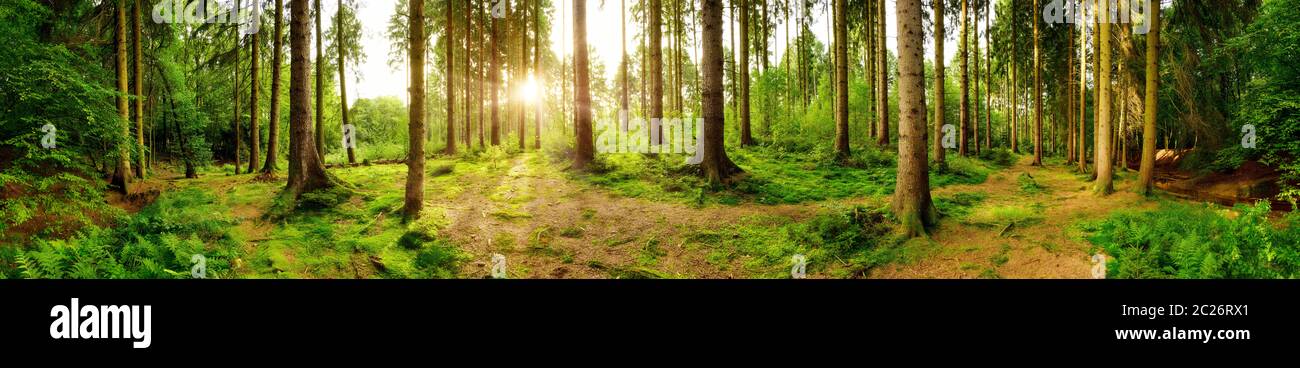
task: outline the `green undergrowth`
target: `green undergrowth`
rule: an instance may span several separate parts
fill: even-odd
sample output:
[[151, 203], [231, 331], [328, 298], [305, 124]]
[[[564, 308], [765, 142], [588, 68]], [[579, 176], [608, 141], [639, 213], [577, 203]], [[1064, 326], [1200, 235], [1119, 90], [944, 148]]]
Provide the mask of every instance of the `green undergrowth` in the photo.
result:
[[799, 222], [784, 216], [760, 215], [742, 218], [739, 222], [710, 229], [698, 229], [687, 233], [686, 246], [708, 251], [706, 261], [725, 270], [738, 261], [746, 273], [761, 278], [789, 278], [794, 255], [802, 255], [806, 258], [808, 275], [820, 274], [838, 278], [863, 276], [872, 268], [891, 263], [918, 259], [926, 248], [921, 242], [906, 242], [893, 234], [893, 224], [888, 218], [887, 211], [881, 208], [830, 206], [813, 218]]
[[[683, 155], [667, 155], [615, 154], [598, 156], [593, 173], [574, 175], [578, 179], [628, 197], [683, 202], [698, 205], [733, 205], [745, 202], [765, 204], [792, 204], [848, 198], [866, 198], [892, 195], [897, 174], [895, 154], [871, 146], [856, 147], [849, 158], [838, 159], [833, 152], [819, 146], [805, 152], [789, 152], [762, 146], [729, 150], [728, 156], [747, 173], [737, 181], [721, 187], [710, 187], [686, 168]], [[953, 157], [945, 167], [931, 166], [931, 187], [961, 184], [982, 184], [995, 169], [996, 164], [971, 158]]]
[[[48, 240], [36, 238], [29, 247], [0, 247], [0, 272], [4, 277], [19, 278], [131, 279], [190, 278], [192, 268], [203, 263], [205, 278], [226, 278], [234, 276], [231, 266], [243, 238], [231, 230], [236, 222], [212, 192], [198, 189], [186, 189], [164, 194], [154, 203], [132, 216], [124, 216], [112, 227], [103, 228], [91, 226], [85, 227], [75, 236], [64, 240]], [[197, 260], [197, 255], [203, 255], [203, 261]]]
[[1106, 276], [1113, 278], [1177, 278], [1200, 279], [1235, 278], [1300, 278], [1300, 213], [1285, 214], [1281, 219], [1270, 220], [1269, 204], [1262, 201], [1254, 206], [1241, 205], [1228, 209], [1211, 205], [1164, 202], [1155, 210], [1124, 210], [1114, 213], [1105, 219], [1077, 223], [1086, 239], [1110, 256]]

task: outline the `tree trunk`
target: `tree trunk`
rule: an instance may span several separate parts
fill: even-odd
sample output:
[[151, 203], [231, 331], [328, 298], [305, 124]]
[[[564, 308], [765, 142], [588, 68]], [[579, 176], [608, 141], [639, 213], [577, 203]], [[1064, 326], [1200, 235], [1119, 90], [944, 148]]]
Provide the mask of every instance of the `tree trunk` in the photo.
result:
[[[491, 66], [490, 70], [491, 76], [491, 131], [490, 138], [492, 146], [499, 146], [501, 143], [499, 97], [499, 92], [501, 80], [501, 76], [497, 44], [499, 36], [498, 27], [498, 20], [494, 15], [491, 22], [491, 42], [490, 40]], [[450, 137], [448, 140], [448, 147], [454, 146], [454, 142]], [[449, 137], [454, 135], [454, 130], [449, 127], [448, 132]], [[449, 154], [455, 151], [448, 151]]]
[[848, 94], [847, 41], [846, 0], [834, 0], [834, 24], [835, 86], [835, 91], [836, 151], [841, 159], [846, 159], [850, 156], [848, 124]]
[[[649, 48], [650, 108], [650, 120], [663, 119], [663, 89], [664, 85], [662, 53], [662, 0], [650, 0], [649, 12], [649, 40], [650, 44]], [[652, 138], [651, 146], [656, 146], [663, 143], [662, 124], [652, 128], [657, 132], [647, 132]]]
[[325, 155], [325, 147], [323, 139], [324, 125], [323, 113], [324, 111], [324, 93], [323, 86], [325, 65], [324, 58], [322, 24], [321, 20], [323, 11], [320, 0], [315, 0], [314, 6], [315, 12], [315, 29], [316, 33], [315, 42], [316, 57], [315, 61], [315, 120], [314, 143], [319, 160], [323, 162]]
[[1153, 13], [1149, 32], [1146, 36], [1146, 65], [1143, 121], [1142, 154], [1139, 173], [1138, 192], [1144, 195], [1150, 195], [1152, 188], [1156, 150], [1156, 120], [1158, 116], [1158, 106], [1160, 34], [1160, 12], [1158, 8], [1146, 10]]
[[290, 100], [290, 158], [286, 191], [294, 201], [304, 192], [327, 188], [335, 185], [327, 175], [314, 144], [313, 138], [312, 119], [309, 98], [310, 93], [308, 72], [310, 60], [309, 56], [311, 32], [309, 26], [308, 0], [291, 0], [291, 24], [290, 35], [291, 63]]
[[991, 53], [992, 49], [991, 36], [992, 31], [990, 18], [992, 14], [992, 1], [990, 1], [990, 8], [986, 9], [985, 18], [985, 38], [986, 42], [985, 61], [985, 74], [986, 78], [985, 83], [985, 115], [986, 119], [984, 141], [985, 139], [985, 147], [992, 149], [992, 135], [993, 137], [991, 111], [993, 107], [991, 98], [992, 92], [992, 71], [993, 65], [991, 61]]
[[[337, 42], [336, 46], [338, 53], [339, 85], [340, 89], [341, 118], [342, 126], [346, 127], [350, 124], [349, 119], [349, 112], [347, 96], [345, 66], [346, 54], [343, 44], [344, 31], [343, 18], [343, 13], [344, 9], [343, 0], [338, 0], [338, 13], [335, 14], [338, 21], [336, 30]], [[356, 164], [355, 151], [353, 147], [345, 147], [347, 152], [348, 160], [348, 164]], [[453, 99], [449, 98], [449, 105], [453, 103]]]
[[1097, 171], [1097, 181], [1094, 188], [1094, 193], [1103, 196], [1108, 195], [1113, 192], [1112, 134], [1111, 119], [1112, 107], [1111, 76], [1109, 72], [1112, 65], [1110, 43], [1111, 45], [1111, 25], [1108, 13], [1109, 1], [1102, 1], [1098, 9], [1100, 18], [1100, 66], [1098, 78], [1098, 88], [1101, 96], [1098, 103], [1098, 119], [1099, 128], [1097, 132], [1099, 143], [1097, 147], [1098, 156]]
[[137, 176], [143, 180], [147, 175], [147, 157], [145, 148], [144, 129], [143, 121], [144, 115], [143, 75], [141, 71], [142, 57], [141, 23], [142, 19], [141, 13], [141, 0], [135, 0], [133, 11], [133, 33], [134, 61], [133, 65], [135, 104], [136, 118], [137, 146], [139, 150], [138, 163], [135, 168]]
[[740, 36], [740, 52], [739, 71], [740, 93], [740, 142], [742, 147], [754, 145], [751, 128], [750, 100], [749, 51], [750, 40], [749, 36], [750, 20], [750, 12], [748, 0], [740, 0]]
[[268, 175], [273, 175], [277, 171], [278, 141], [280, 103], [279, 101], [281, 84], [280, 71], [282, 63], [282, 28], [283, 0], [275, 0], [273, 46], [273, 51], [271, 70], [271, 77], [270, 116], [267, 146], [266, 159], [262, 172]]
[[[424, 80], [425, 56], [424, 1], [410, 1], [408, 5], [408, 24], [409, 34], [408, 53], [411, 87], [408, 115], [408, 129], [409, 151], [407, 158], [407, 174], [403, 212], [405, 221], [417, 220], [421, 215], [423, 204], [425, 155], [424, 151], [425, 117], [425, 95]], [[452, 1], [447, 1], [447, 20], [449, 35], [452, 25]], [[449, 96], [454, 92], [448, 75], [447, 92]], [[451, 37], [444, 43], [449, 50], [453, 49], [450, 44]], [[450, 125], [451, 116], [449, 113], [448, 120]], [[451, 58], [448, 62], [450, 70]]]
[[[540, 44], [543, 42], [541, 38], [540, 28], [541, 12], [539, 0], [533, 0], [534, 36], [533, 64], [533, 75], [537, 78], [535, 83], [540, 83], [541, 74], [540, 67]], [[543, 93], [544, 89], [539, 89], [535, 98], [534, 105], [534, 150], [540, 150], [541, 146], [540, 131], [540, 124], [542, 111], [541, 106], [543, 102]], [[626, 80], [626, 65], [623, 72]], [[482, 145], [482, 137], [480, 132], [480, 145]], [[624, 109], [626, 111], [626, 102]]]
[[942, 144], [943, 136], [943, 126], [945, 122], [944, 108], [945, 102], [945, 86], [944, 43], [946, 39], [944, 19], [944, 1], [933, 1], [935, 52], [934, 75], [935, 80], [934, 135], [932, 142], [933, 146], [934, 162], [942, 167], [946, 160], [946, 151]]
[[574, 38], [575, 82], [575, 129], [576, 147], [573, 167], [580, 171], [585, 171], [594, 158], [594, 147], [592, 125], [591, 96], [589, 86], [589, 68], [586, 19], [586, 0], [574, 0]]
[[978, 156], [981, 150], [980, 131], [978, 122], [980, 114], [980, 59], [979, 30], [980, 8], [978, 7], [971, 11], [972, 15], [972, 21], [973, 33], [970, 41], [974, 50], [972, 58], [973, 59], [972, 88], [972, 98], [970, 106], [973, 111], [969, 119], [971, 124], [973, 151], [974, 156]]
[[725, 150], [724, 108], [725, 104], [722, 76], [723, 71], [722, 22], [722, 0], [703, 0], [702, 20], [703, 24], [703, 53], [701, 63], [703, 70], [702, 96], [703, 134], [701, 143], [698, 147], [702, 152], [696, 153], [703, 159], [700, 163], [701, 173], [711, 184], [720, 184], [742, 171], [727, 156]]
[[[250, 154], [248, 162], [248, 174], [257, 171], [260, 140], [259, 115], [259, 99], [260, 85], [259, 80], [260, 46], [259, 33], [252, 33], [251, 38], [250, 75], [250, 104], [249, 108], [250, 112], [250, 143], [249, 150]], [[253, 21], [260, 21], [259, 18]]]
[[[234, 98], [233, 122], [232, 129], [234, 133], [234, 153], [233, 157], [234, 165], [234, 174], [237, 175], [241, 173], [241, 159], [240, 155], [241, 149], [241, 119], [242, 111], [240, 107], [240, 75], [239, 71], [241, 51], [240, 46], [240, 41], [241, 35], [236, 25], [234, 50], [235, 60], [233, 69], [234, 85], [232, 89]], [[240, 9], [240, 1], [236, 0], [234, 9]]]
[[117, 144], [119, 158], [116, 161], [116, 167], [110, 185], [115, 187], [124, 195], [131, 194], [130, 185], [132, 178], [130, 145], [125, 142], [131, 142], [130, 111], [128, 96], [128, 81], [131, 77], [128, 70], [127, 33], [126, 0], [118, 0], [116, 12], [117, 23], [116, 42], [117, 88], [119, 93], [117, 103], [122, 131], [122, 139]]
[[[1038, 18], [1033, 20], [1034, 25], [1033, 32], [1034, 56], [1033, 63], [1034, 69], [1033, 73], [1034, 77], [1034, 127], [1034, 139], [1035, 141], [1033, 166], [1042, 166], [1043, 145], [1042, 128], [1042, 104], [1041, 97], [1042, 93], [1041, 78], [1041, 61], [1040, 57], [1039, 24]], [[1039, 9], [1038, 4], [1038, 0], [1034, 0], [1034, 9]]]
[[892, 208], [900, 222], [900, 232], [907, 237], [925, 236], [926, 227], [936, 225], [938, 220], [937, 211], [931, 200], [926, 153], [926, 115], [924, 82], [922, 13], [921, 0], [900, 0], [896, 3], [897, 21], [900, 114], [899, 121], [899, 155], [896, 188], [892, 203]]
[[[523, 79], [525, 84], [527, 83], [525, 70], [528, 63], [528, 49], [527, 45], [528, 41], [527, 23], [529, 7], [527, 1], [529, 0], [523, 0], [523, 5], [520, 10], [520, 21], [521, 25], [518, 31], [521, 41], [520, 63], [516, 70], [520, 71], [517, 79]], [[525, 125], [526, 117], [526, 107], [523, 102], [526, 98], [519, 98], [520, 102], [516, 104], [519, 110], [516, 117], [518, 130], [518, 147], [522, 152], [526, 147], [525, 139], [526, 137]]]
[[879, 31], [877, 36], [878, 60], [879, 91], [877, 104], [879, 124], [877, 144], [882, 147], [888, 147], [890, 141], [889, 118], [888, 96], [889, 80], [888, 76], [886, 38], [887, 34], [886, 25], [887, 18], [885, 12], [885, 1], [877, 1], [877, 21], [879, 25]]
[[959, 56], [960, 60], [960, 86], [961, 92], [959, 106], [959, 128], [960, 132], [958, 142], [958, 147], [959, 155], [964, 156], [969, 156], [969, 150], [968, 146], [970, 134], [969, 75], [968, 69], [969, 65], [969, 0], [962, 0], [961, 28]]
[[1088, 153], [1086, 136], [1086, 105], [1087, 101], [1086, 90], [1086, 74], [1087, 68], [1086, 53], [1087, 25], [1082, 21], [1087, 18], [1082, 14], [1078, 14], [1079, 27], [1078, 46], [1079, 62], [1078, 73], [1079, 71], [1078, 106], [1077, 128], [1078, 130], [1077, 138], [1078, 146], [1078, 173], [1087, 173]]

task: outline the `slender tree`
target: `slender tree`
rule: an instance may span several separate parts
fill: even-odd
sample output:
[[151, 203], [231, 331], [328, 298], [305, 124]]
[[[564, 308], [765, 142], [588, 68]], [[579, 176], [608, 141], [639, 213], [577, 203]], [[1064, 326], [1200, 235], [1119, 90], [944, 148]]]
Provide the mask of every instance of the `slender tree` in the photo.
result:
[[846, 0], [833, 0], [834, 12], [834, 25], [835, 29], [834, 40], [836, 99], [835, 109], [836, 131], [836, 150], [841, 159], [847, 159], [850, 154], [849, 141], [848, 108], [848, 63], [847, 56], [848, 44], [847, 39]]
[[993, 66], [991, 58], [992, 50], [991, 35], [992, 31], [990, 17], [991, 19], [993, 2], [988, 0], [988, 7], [985, 14], [985, 42], [986, 46], [985, 55], [985, 86], [986, 90], [985, 97], [985, 130], [986, 134], [984, 135], [985, 147], [992, 149], [992, 138], [993, 134], [992, 121], [992, 115], [991, 111], [993, 107], [991, 96], [992, 96], [992, 72]]
[[[420, 218], [423, 205], [425, 155], [424, 154], [425, 107], [424, 70], [425, 66], [424, 21], [424, 0], [415, 0], [408, 3], [408, 26], [409, 32], [408, 55], [411, 87], [408, 115], [409, 120], [408, 127], [409, 152], [407, 156], [407, 174], [403, 212], [405, 220], [409, 221]], [[453, 14], [451, 1], [447, 1], [447, 24], [451, 28]], [[452, 84], [448, 81], [448, 95], [452, 95]], [[445, 44], [449, 50], [453, 49], [449, 38]], [[451, 125], [452, 115], [448, 114], [448, 124]], [[448, 65], [452, 64], [450, 57], [447, 61]]]
[[281, 84], [280, 71], [282, 63], [282, 49], [283, 45], [282, 30], [283, 0], [275, 0], [274, 11], [274, 26], [271, 73], [270, 119], [269, 124], [266, 159], [261, 172], [265, 175], [273, 176], [277, 169], [279, 119], [280, 109], [280, 92]]
[[741, 146], [749, 146], [754, 144], [751, 130], [750, 101], [749, 48], [750, 10], [748, 0], [740, 0], [740, 51], [739, 71], [740, 93], [740, 138]]
[[[664, 85], [662, 53], [662, 0], [649, 0], [649, 43], [650, 113], [649, 120], [663, 119], [663, 93]], [[653, 123], [655, 132], [647, 132], [652, 138], [651, 145], [659, 145], [663, 143], [662, 125]], [[742, 116], [742, 121], [746, 119]]]
[[[1043, 131], [1042, 118], [1042, 101], [1041, 68], [1039, 26], [1040, 22], [1038, 18], [1033, 18], [1033, 32], [1034, 58], [1033, 62], [1034, 88], [1034, 139], [1035, 141], [1033, 166], [1042, 166], [1043, 144], [1042, 129]], [[1038, 0], [1034, 0], [1034, 9], [1039, 9], [1038, 4]]]
[[1078, 173], [1088, 173], [1087, 164], [1088, 160], [1087, 156], [1086, 123], [1086, 105], [1087, 99], [1085, 78], [1087, 74], [1086, 47], [1087, 30], [1086, 15], [1082, 14], [1077, 14], [1079, 31], [1078, 41], [1079, 66], [1078, 113], [1077, 132], [1078, 150]]
[[1094, 188], [1094, 193], [1103, 196], [1111, 194], [1113, 190], [1112, 138], [1111, 123], [1112, 94], [1110, 86], [1111, 78], [1109, 71], [1112, 66], [1111, 54], [1111, 28], [1109, 14], [1109, 1], [1101, 1], [1098, 9], [1100, 41], [1100, 64], [1097, 87], [1100, 91], [1100, 98], [1097, 106], [1099, 127], [1096, 133], [1099, 137], [1097, 148], [1098, 155], [1097, 172], [1097, 181]]
[[877, 106], [879, 125], [877, 144], [882, 147], [887, 147], [890, 142], [889, 117], [888, 96], [889, 83], [887, 63], [886, 34], [886, 24], [885, 1], [877, 1], [877, 19], [879, 31], [877, 35], [878, 61], [879, 90], [877, 102]]
[[575, 102], [575, 135], [576, 141], [573, 168], [584, 172], [594, 158], [594, 146], [592, 126], [592, 113], [589, 77], [590, 71], [589, 67], [586, 20], [586, 0], [574, 0], [574, 28]]
[[1008, 64], [1011, 70], [1010, 85], [1011, 83], [1010, 139], [1011, 151], [1016, 154], [1020, 153], [1019, 148], [1019, 117], [1020, 109], [1018, 97], [1019, 97], [1019, 81], [1017, 76], [1018, 66], [1017, 50], [1018, 48], [1018, 26], [1016, 14], [1018, 13], [1015, 0], [1010, 0], [1011, 8], [1008, 12], [1011, 18], [1011, 46], [1011, 56]]
[[[501, 143], [500, 137], [501, 133], [499, 105], [499, 92], [501, 81], [501, 66], [498, 59], [498, 40], [500, 35], [497, 17], [493, 16], [491, 23], [491, 40], [489, 45], [490, 49], [491, 61], [490, 73], [491, 75], [491, 130], [490, 138], [492, 146], [499, 146]], [[454, 133], [452, 128], [448, 128], [448, 135], [453, 137]], [[454, 146], [454, 141], [448, 138], [448, 147]]]
[[968, 147], [970, 135], [970, 103], [969, 52], [969, 0], [962, 0], [961, 27], [961, 35], [959, 55], [960, 61], [960, 86], [961, 92], [959, 106], [959, 121], [960, 137], [958, 141], [958, 147], [959, 155], [964, 156], [968, 156], [970, 152]]
[[131, 157], [130, 145], [124, 143], [131, 141], [130, 115], [128, 82], [131, 77], [128, 70], [127, 36], [127, 19], [126, 12], [127, 0], [117, 0], [116, 19], [117, 23], [116, 42], [117, 89], [119, 93], [117, 97], [117, 103], [122, 131], [121, 141], [116, 144], [119, 156], [116, 162], [116, 168], [111, 179], [111, 185], [117, 188], [124, 195], [130, 194], [130, 184], [132, 180], [132, 173], [130, 161]]
[[937, 224], [938, 216], [930, 194], [925, 140], [926, 126], [923, 50], [922, 7], [920, 0], [900, 0], [896, 2], [898, 46], [899, 104], [900, 109], [899, 124], [899, 155], [896, 188], [892, 203], [893, 210], [900, 222], [900, 232], [909, 237], [924, 236], [926, 232], [925, 227]]
[[143, 75], [141, 71], [142, 57], [141, 23], [142, 19], [141, 0], [136, 0], [133, 9], [133, 38], [134, 60], [133, 65], [136, 124], [136, 145], [139, 152], [136, 168], [136, 175], [143, 180], [147, 175], [147, 159], [143, 125], [144, 113]]
[[943, 138], [943, 126], [945, 122], [945, 111], [944, 107], [945, 97], [945, 83], [946, 79], [944, 61], [944, 44], [946, 40], [945, 29], [944, 0], [932, 0], [934, 22], [935, 56], [934, 69], [935, 81], [934, 92], [935, 90], [934, 116], [935, 122], [934, 127], [933, 146], [934, 162], [942, 167], [946, 161], [946, 151], [942, 144]]
[[323, 9], [321, 5], [321, 0], [314, 0], [315, 44], [316, 55], [315, 56], [315, 87], [314, 91], [315, 99], [315, 118], [314, 143], [319, 159], [323, 162], [325, 157], [324, 132], [324, 89], [323, 85], [325, 68], [325, 58], [324, 60], [322, 17]]
[[[338, 63], [340, 95], [341, 115], [342, 126], [347, 127], [350, 123], [347, 95], [345, 65], [346, 57], [344, 42], [344, 35], [346, 31], [344, 24], [344, 15], [346, 10], [343, 0], [338, 0], [338, 11], [336, 15], [337, 22], [336, 29], [336, 44]], [[349, 164], [356, 164], [355, 149], [350, 146], [346, 148]], [[455, 101], [449, 95], [448, 102], [450, 111], [450, 106]]]
[[[260, 94], [259, 63], [261, 58], [259, 33], [255, 32], [251, 35], [250, 72], [250, 104], [249, 108], [250, 114], [250, 128], [249, 132], [250, 136], [248, 168], [247, 172], [250, 173], [257, 171], [260, 141], [259, 112], [259, 92]], [[260, 18], [252, 21], [260, 22]]]
[[1151, 193], [1153, 180], [1156, 150], [1156, 121], [1158, 114], [1159, 67], [1160, 37], [1160, 10], [1158, 6], [1153, 9], [1146, 9], [1152, 14], [1148, 32], [1146, 36], [1146, 60], [1142, 146], [1142, 153], [1138, 185], [1137, 189], [1140, 194], [1147, 195]]
[[[533, 8], [532, 12], [534, 19], [533, 23], [535, 40], [533, 44], [533, 75], [537, 78], [541, 79], [540, 61], [541, 57], [540, 50], [540, 45], [542, 42], [542, 35], [540, 31], [541, 16], [540, 5], [541, 0], [532, 0]], [[540, 95], [534, 103], [534, 150], [540, 150], [541, 146], [540, 124], [542, 111], [541, 108], [541, 98]], [[624, 74], [626, 80], [626, 61], [625, 61]], [[480, 146], [482, 140], [480, 132]], [[539, 79], [536, 83], [540, 83]], [[626, 50], [626, 45], [623, 49]]]
[[[530, 7], [527, 0], [523, 0], [523, 4], [520, 9], [520, 25], [518, 33], [521, 39], [520, 62], [519, 66], [515, 69], [519, 71], [518, 79], [526, 79], [528, 60], [528, 12]], [[518, 147], [522, 152], [526, 148], [525, 139], [526, 139], [525, 124], [526, 107], [522, 97], [517, 105], [518, 109], [517, 119]]]
[[[232, 129], [234, 133], [234, 174], [239, 175], [241, 171], [241, 159], [240, 154], [241, 150], [241, 121], [242, 111], [240, 107], [240, 73], [239, 69], [240, 65], [241, 53], [240, 42], [243, 34], [238, 29], [236, 25], [234, 51], [234, 64], [233, 68], [234, 84], [233, 90], [234, 104]], [[235, 5], [234, 9], [241, 9], [239, 0], [235, 0]]]

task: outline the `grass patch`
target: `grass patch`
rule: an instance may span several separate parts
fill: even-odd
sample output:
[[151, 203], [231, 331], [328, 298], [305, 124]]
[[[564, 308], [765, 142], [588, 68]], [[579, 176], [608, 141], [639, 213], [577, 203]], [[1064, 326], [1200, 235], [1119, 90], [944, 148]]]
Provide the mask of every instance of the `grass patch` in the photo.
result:
[[963, 222], [971, 225], [991, 227], [1019, 226], [1035, 224], [1044, 220], [1043, 212], [1045, 207], [1041, 204], [1036, 203], [1031, 205], [1019, 205], [1015, 204], [983, 206], [975, 209], [965, 217]]

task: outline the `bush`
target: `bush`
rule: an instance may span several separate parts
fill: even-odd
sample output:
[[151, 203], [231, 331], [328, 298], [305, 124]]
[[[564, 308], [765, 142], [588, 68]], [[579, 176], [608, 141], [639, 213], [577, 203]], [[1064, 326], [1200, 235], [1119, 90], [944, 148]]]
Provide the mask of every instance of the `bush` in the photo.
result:
[[1269, 222], [1270, 205], [1263, 201], [1253, 206], [1239, 205], [1232, 210], [1234, 216], [1209, 205], [1165, 204], [1155, 211], [1129, 211], [1117, 213], [1096, 225], [1085, 225], [1085, 230], [1091, 232], [1088, 240], [1104, 249], [1113, 258], [1108, 268], [1108, 277], [1129, 278], [1300, 278], [1300, 213], [1288, 214], [1281, 229]]
[[233, 236], [230, 230], [236, 223], [217, 202], [211, 193], [195, 189], [186, 189], [181, 191], [165, 194], [122, 226], [112, 229], [89, 227], [76, 237], [66, 240], [35, 239], [32, 249], [12, 254], [16, 269], [0, 270], [12, 277], [37, 278], [123, 279], [142, 278], [191, 278], [192, 257], [197, 254], [205, 256], [206, 278], [219, 278], [229, 275], [230, 264], [239, 243]]

